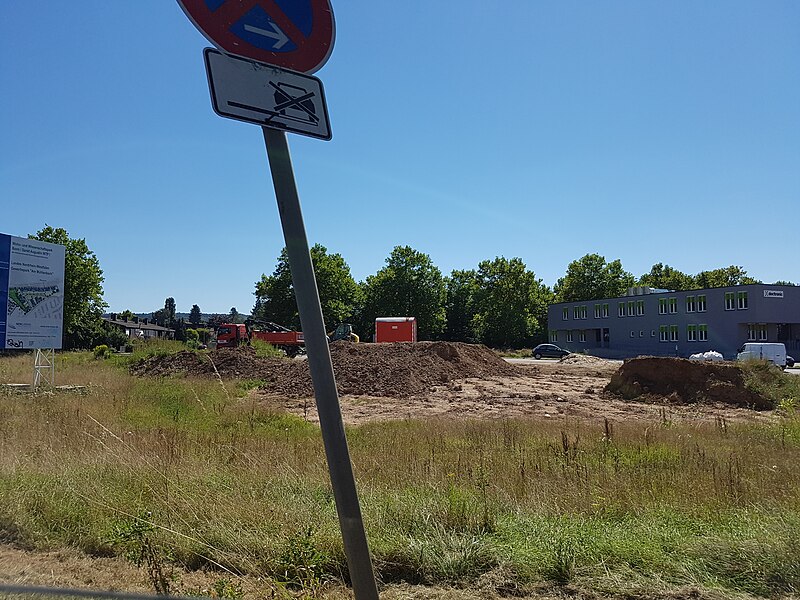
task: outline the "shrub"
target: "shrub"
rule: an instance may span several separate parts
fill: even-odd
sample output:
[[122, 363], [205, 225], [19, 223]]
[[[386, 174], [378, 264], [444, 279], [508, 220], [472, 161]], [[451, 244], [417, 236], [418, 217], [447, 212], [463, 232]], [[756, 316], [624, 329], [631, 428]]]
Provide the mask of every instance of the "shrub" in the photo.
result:
[[95, 347], [93, 351], [95, 359], [102, 359], [106, 358], [114, 352], [106, 344], [102, 344]]

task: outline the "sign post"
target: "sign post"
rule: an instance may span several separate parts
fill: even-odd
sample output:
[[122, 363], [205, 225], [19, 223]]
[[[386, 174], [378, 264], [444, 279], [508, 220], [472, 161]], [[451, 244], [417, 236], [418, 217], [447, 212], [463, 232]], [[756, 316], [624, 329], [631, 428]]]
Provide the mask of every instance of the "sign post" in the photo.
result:
[[309, 247], [293, 172], [288, 143], [284, 132], [264, 127], [263, 131], [277, 200], [308, 358], [322, 434], [343, 540], [354, 592], [358, 600], [378, 599], [378, 595], [344, 429], [335, 379]]
[[330, 56], [334, 39], [334, 22], [329, 0], [177, 0], [189, 18], [207, 38], [219, 48], [236, 56], [208, 49], [204, 54], [214, 110], [221, 116], [257, 124], [262, 126], [306, 348], [332, 487], [354, 594], [357, 600], [378, 600], [378, 594], [348, 448], [325, 326], [286, 135], [288, 131], [328, 140], [331, 136], [321, 81], [305, 74], [318, 70]]

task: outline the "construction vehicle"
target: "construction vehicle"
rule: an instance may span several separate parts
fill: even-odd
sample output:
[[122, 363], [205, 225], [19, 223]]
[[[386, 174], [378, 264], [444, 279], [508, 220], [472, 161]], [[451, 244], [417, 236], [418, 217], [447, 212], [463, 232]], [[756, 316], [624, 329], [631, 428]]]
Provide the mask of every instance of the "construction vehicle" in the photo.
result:
[[346, 323], [340, 323], [334, 331], [328, 334], [329, 341], [332, 342], [343, 340], [355, 343], [360, 343], [360, 338], [353, 330], [352, 324]]
[[243, 324], [237, 324], [225, 323], [219, 326], [216, 331], [217, 343], [216, 348], [230, 348], [242, 345], [250, 345], [253, 340], [260, 340], [268, 343], [283, 351], [290, 357], [294, 357], [305, 348], [304, 336], [302, 332], [295, 331], [272, 322], [249, 319]]

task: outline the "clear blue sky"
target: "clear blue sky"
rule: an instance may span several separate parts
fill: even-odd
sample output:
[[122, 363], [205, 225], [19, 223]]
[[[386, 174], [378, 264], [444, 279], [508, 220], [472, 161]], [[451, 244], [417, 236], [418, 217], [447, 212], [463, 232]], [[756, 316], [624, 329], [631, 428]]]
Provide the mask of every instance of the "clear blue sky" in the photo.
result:
[[[793, 1], [590, 2], [517, 0], [460, 2], [333, 0], [338, 33], [330, 62], [317, 73], [325, 84], [334, 139], [330, 142], [289, 136], [309, 238], [344, 256], [358, 281], [379, 270], [395, 245], [409, 245], [429, 254], [445, 274], [500, 255], [520, 258], [549, 286], [563, 275], [569, 262], [591, 251], [617, 260], [638, 277], [659, 260], [689, 273], [736, 263], [761, 280], [800, 280], [800, 3]], [[55, 2], [7, 2], [0, 20], [0, 232], [24, 236], [49, 223], [87, 241], [105, 272], [105, 297], [112, 310], [153, 311], [172, 295], [180, 312], [197, 303], [204, 312], [250, 311], [255, 280], [272, 271], [283, 242], [260, 128], [217, 117], [212, 110], [201, 54], [207, 43], [173, 0]]]

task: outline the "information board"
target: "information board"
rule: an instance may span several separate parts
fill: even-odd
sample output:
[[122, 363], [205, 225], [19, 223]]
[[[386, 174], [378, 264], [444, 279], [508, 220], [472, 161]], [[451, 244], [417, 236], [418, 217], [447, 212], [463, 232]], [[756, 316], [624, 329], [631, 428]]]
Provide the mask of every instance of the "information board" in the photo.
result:
[[65, 246], [0, 234], [0, 348], [10, 350], [43, 349], [47, 348], [60, 349], [62, 345], [65, 268]]

